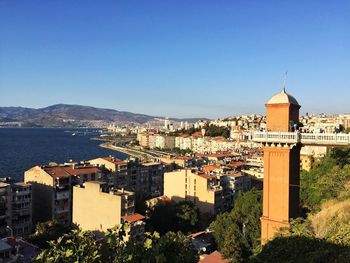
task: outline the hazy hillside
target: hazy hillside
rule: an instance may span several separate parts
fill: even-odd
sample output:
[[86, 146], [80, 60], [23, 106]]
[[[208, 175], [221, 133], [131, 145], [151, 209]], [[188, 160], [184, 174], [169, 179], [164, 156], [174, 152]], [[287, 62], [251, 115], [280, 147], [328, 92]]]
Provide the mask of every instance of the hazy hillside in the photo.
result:
[[[57, 127], [58, 126], [79, 126], [79, 121], [102, 121], [125, 122], [143, 123], [154, 120], [160, 117], [156, 117], [143, 114], [138, 114], [129, 112], [110, 109], [97, 108], [88, 106], [62, 104], [58, 104], [47, 107], [37, 109], [18, 107], [0, 107], [0, 122], [21, 122], [23, 127], [24, 126]], [[182, 119], [185, 121], [195, 121], [199, 119], [194, 118], [192, 119]], [[176, 121], [180, 119], [172, 119]]]

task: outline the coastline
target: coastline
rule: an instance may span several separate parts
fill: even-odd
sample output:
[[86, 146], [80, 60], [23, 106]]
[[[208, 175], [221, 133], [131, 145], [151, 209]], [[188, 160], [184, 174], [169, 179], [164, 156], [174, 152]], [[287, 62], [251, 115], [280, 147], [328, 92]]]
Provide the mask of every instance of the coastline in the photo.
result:
[[126, 154], [133, 157], [145, 159], [150, 159], [155, 157], [146, 153], [135, 150], [128, 149], [124, 147], [118, 146], [116, 146], [108, 142], [106, 142], [99, 145], [100, 147], [105, 148], [119, 152]]

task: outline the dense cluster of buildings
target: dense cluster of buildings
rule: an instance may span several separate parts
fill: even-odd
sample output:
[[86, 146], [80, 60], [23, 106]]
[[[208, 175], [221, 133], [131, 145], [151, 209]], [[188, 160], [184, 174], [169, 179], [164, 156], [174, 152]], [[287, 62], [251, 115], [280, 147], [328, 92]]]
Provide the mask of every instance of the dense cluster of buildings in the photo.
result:
[[[141, 147], [152, 149], [172, 149], [176, 148], [182, 150], [189, 150], [195, 153], [210, 153], [232, 151], [244, 148], [258, 148], [261, 146], [251, 141], [251, 133], [255, 131], [262, 131], [266, 129], [266, 118], [262, 116], [253, 114], [223, 119], [219, 119], [210, 121], [199, 121], [194, 124], [187, 125], [188, 128], [202, 129], [190, 135], [185, 133], [174, 136], [169, 135], [170, 130], [165, 128], [161, 129], [154, 128], [150, 129], [143, 128], [132, 131], [137, 134], [137, 140]], [[343, 131], [350, 127], [350, 114], [343, 114], [332, 116], [327, 116], [323, 114], [319, 115], [311, 115], [307, 114], [300, 118], [301, 126], [300, 130], [304, 132], [315, 133], [334, 133]], [[213, 125], [230, 129], [230, 138], [225, 138], [220, 136], [216, 137], [212, 137], [206, 136], [206, 132], [205, 127]], [[181, 125], [178, 129], [182, 131]]]
[[[202, 217], [211, 218], [218, 214], [231, 209], [239, 192], [262, 187], [264, 172], [263, 152], [260, 144], [251, 141], [251, 134], [255, 131], [264, 131], [266, 127], [266, 118], [258, 115], [246, 115], [226, 119], [210, 121], [199, 121], [193, 125], [188, 123], [180, 125], [180, 129], [193, 128], [198, 130], [191, 134], [180, 133], [174, 134], [175, 127], [167, 118], [160, 129], [136, 128], [114, 128], [126, 134], [137, 133], [137, 139], [141, 147], [151, 149], [174, 149], [187, 150], [192, 153], [182, 156], [171, 154], [165, 154], [153, 160], [142, 160], [131, 157], [125, 160], [120, 160], [111, 156], [78, 162], [69, 162], [61, 164], [52, 163], [32, 167], [24, 173], [24, 182], [15, 182], [9, 178], [3, 178], [0, 182], [0, 238], [10, 235], [25, 237], [30, 235], [38, 222], [55, 220], [66, 225], [77, 224], [84, 230], [104, 232], [108, 229], [125, 222], [131, 226], [128, 237], [137, 240], [142, 239], [145, 229], [145, 215], [136, 213], [135, 205], [137, 198], [144, 201], [152, 207], [165, 200], [170, 202], [191, 201], [198, 207]], [[331, 117], [323, 115], [316, 116], [306, 115], [300, 119], [299, 128], [305, 132], [333, 133], [350, 129], [350, 113]], [[325, 146], [303, 146], [300, 153], [300, 169], [309, 171], [314, 163], [328, 152]], [[230, 128], [230, 138], [205, 136], [208, 125]]]
[[[0, 183], [1, 209], [0, 234], [5, 237], [10, 228], [14, 235], [29, 236], [37, 223], [53, 220], [69, 225], [73, 223], [79, 225], [83, 230], [104, 231], [116, 225], [127, 222], [135, 227], [132, 231], [134, 237], [138, 237], [143, 234], [144, 228], [143, 215], [135, 213], [135, 199], [150, 200], [157, 198], [166, 198], [176, 202], [184, 200], [188, 200], [197, 205], [201, 213], [213, 216], [219, 213], [230, 209], [239, 191], [245, 191], [250, 189], [252, 184], [251, 176], [243, 171], [250, 170], [240, 153], [222, 153], [220, 154], [204, 154], [196, 156], [185, 156], [173, 157], [169, 156], [150, 162], [141, 161], [135, 158], [120, 160], [113, 157], [102, 157], [87, 161], [73, 162], [35, 166], [26, 171], [24, 175], [24, 182], [16, 183], [9, 179]], [[252, 154], [247, 154], [244, 159], [253, 158]]]
[[137, 139], [141, 147], [145, 148], [154, 149], [158, 149], [162, 150], [165, 149], [172, 150], [176, 148], [180, 150], [189, 150], [196, 153], [209, 153], [224, 152], [231, 151], [243, 148], [256, 148], [259, 146], [257, 144], [250, 141], [250, 134], [247, 132], [234, 130], [231, 133], [232, 138], [225, 138], [221, 136], [213, 137], [205, 136], [205, 131], [203, 128], [202, 132], [197, 132], [191, 135], [185, 134], [181, 134], [177, 136], [171, 136], [164, 134], [157, 133], [153, 131], [149, 132], [142, 132], [137, 135]]
[[76, 163], [71, 162], [62, 164], [49, 163], [49, 165], [35, 166], [26, 171], [24, 175], [24, 182], [13, 182], [9, 179], [4, 179], [0, 184], [0, 236], [4, 237], [9, 235], [26, 237], [32, 233], [36, 223], [55, 220], [66, 225], [74, 223], [80, 226], [83, 230], [104, 231], [116, 225], [126, 222], [135, 227], [131, 231], [132, 237], [136, 238], [143, 234], [143, 216], [135, 213], [135, 201], [136, 195], [145, 199], [163, 195], [163, 187], [164, 169], [162, 163], [158, 162], [146, 163], [133, 159], [122, 161], [112, 157], [107, 157]]

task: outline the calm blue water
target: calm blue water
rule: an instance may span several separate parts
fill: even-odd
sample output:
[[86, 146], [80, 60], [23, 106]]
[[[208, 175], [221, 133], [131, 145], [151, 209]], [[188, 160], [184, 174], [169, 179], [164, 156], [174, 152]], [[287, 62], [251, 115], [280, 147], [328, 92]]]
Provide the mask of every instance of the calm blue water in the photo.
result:
[[93, 159], [99, 157], [112, 155], [118, 158], [123, 159], [128, 158], [125, 154], [99, 147], [100, 141], [91, 140], [93, 134], [73, 136], [71, 132], [64, 132], [68, 129], [53, 129], [31, 128], [0, 128], [0, 177], [10, 176], [18, 180], [23, 180], [24, 171], [36, 165], [47, 164], [50, 162], [62, 163], [71, 160], [76, 161]]

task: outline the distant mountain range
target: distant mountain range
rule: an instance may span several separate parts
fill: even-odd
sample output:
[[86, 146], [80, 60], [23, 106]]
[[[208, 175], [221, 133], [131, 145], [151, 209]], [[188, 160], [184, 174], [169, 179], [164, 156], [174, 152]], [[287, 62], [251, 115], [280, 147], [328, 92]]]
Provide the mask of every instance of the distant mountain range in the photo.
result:
[[[0, 124], [7, 125], [13, 123], [17, 123], [24, 127], [68, 127], [91, 126], [96, 126], [96, 124], [100, 122], [137, 123], [141, 124], [146, 122], [159, 120], [159, 118], [163, 118], [165, 117], [148, 116], [150, 115], [132, 113], [130, 112], [99, 108], [87, 106], [61, 104], [58, 104], [47, 107], [37, 109], [20, 107], [0, 107]], [[200, 119], [196, 118], [181, 119], [171, 118], [171, 120], [178, 121], [183, 121], [194, 122]]]

